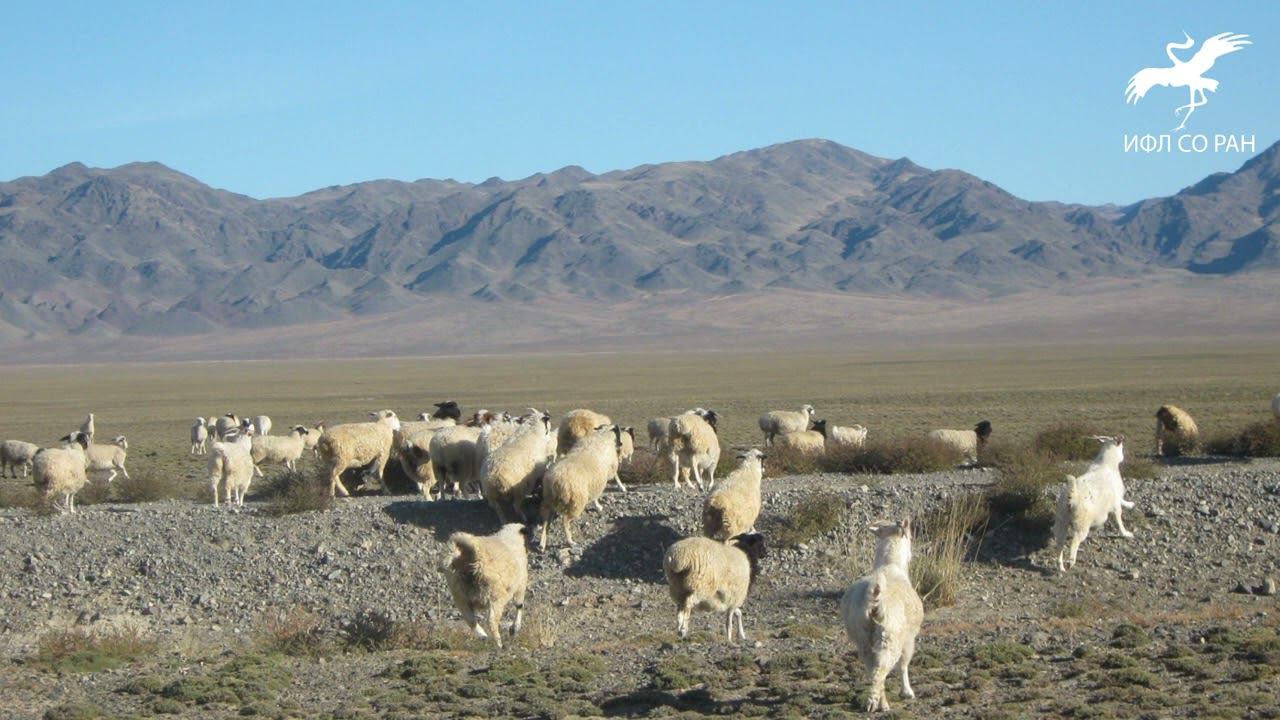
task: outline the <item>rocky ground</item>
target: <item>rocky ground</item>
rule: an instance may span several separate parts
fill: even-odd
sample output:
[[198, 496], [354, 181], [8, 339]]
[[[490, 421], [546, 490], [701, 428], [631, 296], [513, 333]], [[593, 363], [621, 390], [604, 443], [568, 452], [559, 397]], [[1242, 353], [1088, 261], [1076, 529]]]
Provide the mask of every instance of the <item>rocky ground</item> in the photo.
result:
[[[557, 525], [547, 554], [532, 553], [526, 629], [514, 647], [498, 652], [465, 634], [438, 569], [452, 531], [489, 532], [497, 527], [491, 511], [478, 500], [421, 501], [408, 496], [367, 497], [341, 502], [334, 511], [278, 517], [181, 501], [87, 507], [77, 516], [41, 516], [14, 509], [0, 511], [0, 704], [8, 717], [369, 717], [734, 714], [833, 718], [860, 711], [865, 688], [838, 620], [838, 595], [871, 564], [867, 522], [925, 512], [950, 495], [984, 489], [992, 473], [971, 470], [920, 476], [813, 475], [766, 479], [763, 528], [812, 491], [834, 490], [845, 503], [842, 526], [794, 548], [772, 548], [744, 613], [749, 642], [731, 647], [718, 635], [719, 618], [699, 613], [690, 641], [676, 640], [674, 612], [659, 565], [664, 546], [695, 532], [701, 497], [660, 485], [610, 493], [577, 527], [578, 548], [566, 550]], [[1165, 468], [1157, 479], [1130, 482], [1127, 524], [1137, 537], [1124, 541], [1110, 526], [1087, 539], [1077, 567], [1063, 577], [1053, 572], [1044, 532], [996, 518], [962, 572], [956, 604], [928, 611], [913, 676], [918, 699], [893, 703], [905, 716], [1020, 717], [1279, 717], [1280, 615], [1274, 588], [1280, 566], [1280, 463], [1205, 462]], [[132, 636], [143, 649], [122, 661], [50, 657], [51, 638], [81, 635]]]

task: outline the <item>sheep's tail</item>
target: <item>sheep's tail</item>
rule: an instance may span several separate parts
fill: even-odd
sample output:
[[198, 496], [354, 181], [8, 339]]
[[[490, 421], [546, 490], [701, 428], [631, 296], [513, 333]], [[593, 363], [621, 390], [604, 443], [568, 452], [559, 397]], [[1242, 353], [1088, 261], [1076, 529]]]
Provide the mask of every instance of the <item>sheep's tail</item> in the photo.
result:
[[886, 580], [882, 572], [876, 572], [872, 578], [871, 586], [867, 592], [866, 617], [873, 623], [879, 625], [883, 624], [884, 618], [883, 590]]
[[450, 565], [454, 572], [466, 579], [468, 582], [473, 581], [479, 576], [481, 571], [477, 543], [478, 538], [471, 534], [463, 532], [457, 532], [450, 536], [449, 540], [455, 552]]

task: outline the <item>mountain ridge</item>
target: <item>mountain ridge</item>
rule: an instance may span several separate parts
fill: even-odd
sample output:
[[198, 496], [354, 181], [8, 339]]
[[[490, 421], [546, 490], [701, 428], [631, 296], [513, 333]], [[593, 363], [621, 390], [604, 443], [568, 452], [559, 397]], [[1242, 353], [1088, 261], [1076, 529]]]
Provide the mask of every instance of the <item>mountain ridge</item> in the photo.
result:
[[105, 170], [71, 162], [48, 173], [0, 182], [0, 349], [68, 342], [85, 349], [127, 337], [171, 338], [356, 320], [413, 308], [429, 314], [438, 301], [504, 307], [546, 299], [580, 305], [584, 312], [676, 293], [694, 304], [707, 298], [788, 290], [974, 303], [1027, 293], [1059, 294], [1071, 286], [1119, 279], [1172, 288], [1185, 277], [1245, 275], [1280, 266], [1280, 142], [1230, 173], [1215, 173], [1173, 195], [1121, 206], [1027, 201], [960, 169], [925, 169], [906, 158], [884, 159], [827, 140], [807, 139], [731, 153], [712, 160], [650, 164], [595, 174], [575, 165], [513, 181], [379, 180], [317, 189], [294, 197], [258, 199], [210, 186], [157, 162], [136, 162]]

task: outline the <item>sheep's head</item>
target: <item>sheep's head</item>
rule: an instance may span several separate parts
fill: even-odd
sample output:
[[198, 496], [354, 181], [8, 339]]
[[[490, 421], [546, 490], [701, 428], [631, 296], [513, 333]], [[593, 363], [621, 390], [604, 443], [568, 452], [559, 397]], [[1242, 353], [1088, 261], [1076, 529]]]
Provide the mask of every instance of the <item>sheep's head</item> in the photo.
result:
[[1124, 458], [1123, 444], [1124, 440], [1124, 435], [1118, 435], [1113, 437], [1109, 436], [1094, 436], [1102, 445], [1098, 455], [1093, 462], [1099, 463], [1110, 461], [1117, 465], [1123, 462]]
[[389, 409], [385, 409], [375, 412], [371, 412], [370, 415], [376, 421], [388, 426], [394, 431], [399, 431], [401, 427], [399, 419], [395, 412]]
[[128, 449], [128, 443], [125, 435], [118, 435], [112, 439], [112, 444], [116, 445], [124, 449]]
[[712, 429], [718, 433], [717, 425], [718, 419], [717, 413], [713, 410], [703, 410], [700, 414], [703, 419], [712, 427]]
[[992, 433], [992, 425], [988, 420], [983, 420], [975, 426], [974, 430], [980, 442], [984, 442], [989, 438]]
[[904, 570], [908, 568], [912, 555], [911, 543], [912, 535], [910, 518], [898, 522], [886, 524], [869, 526], [869, 530], [878, 537], [875, 554], [875, 566], [896, 565]]
[[59, 440], [67, 446], [75, 444], [80, 445], [82, 449], [87, 449], [89, 443], [89, 439], [86, 433], [79, 431], [75, 431], [63, 437]]
[[764, 536], [758, 533], [744, 533], [729, 539], [727, 543], [742, 551], [747, 556], [750, 567], [750, 577], [749, 588], [759, 574], [759, 561], [767, 555], [767, 549]]
[[825, 419], [812, 421], [812, 429], [820, 433], [825, 438], [827, 435], [827, 420]]
[[458, 403], [452, 399], [446, 401], [433, 404], [437, 409], [432, 413], [432, 417], [439, 419], [443, 419], [450, 418], [456, 420], [461, 420], [461, 412]]
[[747, 461], [755, 460], [761, 462], [767, 457], [764, 452], [757, 448], [751, 448], [741, 453], [736, 456], [738, 460]]
[[806, 404], [802, 406], [801, 410], [807, 417], [812, 418], [816, 412], [814, 407], [810, 404]]
[[296, 425], [291, 429], [291, 433], [300, 437], [305, 436], [309, 434], [309, 430], [304, 426], [300, 425]]
[[1172, 432], [1177, 432], [1179, 429], [1179, 423], [1177, 417], [1172, 411], [1169, 406], [1161, 406], [1156, 413], [1156, 417], [1165, 429]]

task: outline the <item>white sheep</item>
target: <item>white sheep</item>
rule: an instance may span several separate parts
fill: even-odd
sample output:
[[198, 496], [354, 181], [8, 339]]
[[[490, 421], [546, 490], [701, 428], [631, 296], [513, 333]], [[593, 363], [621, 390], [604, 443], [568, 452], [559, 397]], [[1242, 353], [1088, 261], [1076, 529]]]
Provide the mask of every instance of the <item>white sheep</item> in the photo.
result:
[[826, 446], [826, 420], [820, 420], [813, 423], [814, 429], [795, 432], [783, 432], [776, 435], [773, 441], [775, 448], [781, 452], [795, 453], [800, 455], [817, 457], [824, 454]]
[[827, 425], [825, 433], [827, 446], [832, 449], [859, 449], [865, 446], [868, 431], [866, 427], [859, 424], [846, 427]]
[[527, 519], [523, 507], [525, 500], [537, 479], [541, 477], [550, 458], [551, 423], [549, 413], [526, 415], [513, 435], [499, 445], [493, 446], [487, 441], [494, 431], [494, 425], [490, 424], [481, 429], [481, 434], [477, 444], [483, 456], [479, 476], [482, 495], [498, 515], [501, 522], [506, 523], [509, 517], [508, 509], [522, 520]]
[[987, 442], [992, 432], [992, 426], [989, 421], [983, 420], [977, 424], [973, 430], [965, 430], [943, 429], [931, 431], [927, 437], [952, 449], [970, 463], [976, 463], [980, 452]]
[[223, 485], [227, 506], [243, 506], [244, 497], [249, 488], [255, 473], [255, 467], [251, 453], [254, 430], [251, 425], [247, 425], [242, 429], [228, 429], [222, 440], [213, 442], [207, 465], [207, 475], [215, 507], [219, 506], [219, 485]]
[[1176, 456], [1186, 454], [1198, 448], [1200, 436], [1198, 428], [1193, 418], [1185, 411], [1173, 405], [1164, 405], [1158, 409], [1155, 416], [1157, 420], [1155, 431], [1155, 455], [1160, 456]]
[[[1057, 500], [1053, 533], [1058, 553], [1058, 570], [1064, 572], [1075, 564], [1079, 546], [1087, 537], [1091, 528], [1102, 527], [1109, 516], [1113, 517], [1122, 537], [1130, 538], [1134, 535], [1124, 527], [1121, 515], [1123, 509], [1131, 509], [1134, 505], [1124, 499], [1125, 489], [1119, 467], [1124, 460], [1123, 436], [1111, 437], [1097, 436], [1103, 446], [1084, 474], [1077, 477], [1068, 475], [1066, 482], [1059, 492]], [[1064, 566], [1064, 554], [1068, 560]]]
[[117, 474], [122, 474], [127, 481], [129, 477], [124, 464], [127, 457], [128, 442], [124, 435], [118, 435], [109, 444], [98, 444], [90, 442], [85, 451], [87, 466], [86, 470], [90, 473], [109, 473], [105, 480], [109, 483], [113, 481]]
[[759, 572], [759, 561], [765, 554], [764, 536], [756, 534], [738, 535], [725, 543], [701, 537], [684, 538], [667, 548], [663, 558], [663, 570], [677, 610], [677, 629], [681, 638], [688, 636], [692, 611], [696, 609], [725, 613], [727, 641], [733, 642], [733, 620], [737, 619], [739, 639], [746, 641], [741, 609]]
[[248, 419], [254, 430], [255, 437], [268, 435], [273, 426], [271, 418], [265, 415], [257, 415]]
[[669, 427], [672, 417], [670, 416], [651, 418], [647, 423], [647, 428], [649, 448], [658, 453], [665, 445], [668, 441], [668, 435]]
[[205, 418], [201, 417], [197, 417], [190, 431], [191, 441], [190, 454], [205, 454], [207, 451], [208, 429]]
[[228, 413], [218, 417], [215, 424], [214, 439], [219, 441], [224, 439], [229, 431], [234, 430], [239, 431], [241, 427], [241, 420], [233, 413]]
[[761, 490], [764, 452], [753, 448], [737, 456], [741, 462], [704, 501], [702, 516], [703, 531], [706, 537], [721, 541], [748, 532], [753, 532], [761, 507]]
[[556, 454], [563, 455], [570, 451], [575, 443], [580, 439], [592, 433], [599, 427], [613, 424], [612, 420], [607, 416], [588, 409], [579, 409], [570, 410], [561, 420], [558, 428]]
[[257, 471], [258, 466], [268, 463], [282, 464], [290, 471], [296, 471], [296, 464], [305, 450], [306, 439], [310, 432], [305, 426], [297, 425], [292, 427], [287, 435], [279, 436], [259, 435], [255, 425], [251, 445], [251, 456]]
[[7, 472], [13, 477], [18, 477], [18, 469], [21, 468], [21, 477], [26, 478], [34, 458], [40, 447], [36, 444], [18, 440], [5, 440], [0, 445], [0, 478]]
[[467, 626], [479, 637], [490, 637], [501, 648], [500, 620], [508, 603], [514, 603], [516, 610], [510, 633], [513, 638], [521, 627], [524, 601], [528, 580], [527, 552], [526, 547], [528, 528], [518, 522], [503, 526], [497, 533], [487, 536], [477, 536], [463, 532], [455, 532], [449, 539], [452, 549], [451, 557], [443, 568], [452, 597]]
[[87, 436], [90, 442], [92, 442], [95, 432], [95, 417], [93, 413], [89, 413], [81, 425], [79, 431]]
[[777, 435], [785, 433], [795, 433], [807, 430], [815, 412], [813, 405], [805, 404], [797, 411], [776, 410], [767, 412], [759, 418], [759, 426], [764, 435], [764, 442], [766, 446], [772, 445]]
[[703, 471], [708, 473], [710, 485], [714, 487], [715, 473], [721, 450], [715, 427], [718, 417], [714, 411], [697, 408], [673, 418], [669, 424], [668, 435], [670, 439], [668, 453], [673, 475], [673, 483], [677, 489], [681, 487], [681, 475], [688, 483], [690, 474], [700, 491], [704, 489], [702, 478]]
[[909, 565], [911, 558], [911, 529], [908, 521], [870, 528], [878, 537], [873, 571], [853, 583], [841, 599], [841, 613], [849, 640], [854, 644], [870, 684], [866, 708], [868, 712], [889, 711], [884, 685], [887, 677], [894, 669], [900, 670], [902, 682], [901, 697], [915, 698], [909, 679], [909, 667], [923, 619], [923, 604], [909, 577]]
[[[89, 438], [85, 433], [77, 431], [61, 439], [63, 447], [40, 449], [34, 456], [32, 466], [33, 481], [35, 486], [42, 490], [47, 500], [64, 513], [75, 513], [74, 497], [87, 483], [85, 450], [89, 445]], [[61, 496], [61, 503], [54, 498]]]
[[399, 420], [393, 410], [382, 410], [369, 415], [376, 419], [371, 422], [340, 424], [326, 430], [317, 445], [320, 455], [328, 464], [331, 496], [349, 497], [350, 493], [340, 479], [345, 470], [370, 466], [372, 475], [382, 484], [383, 492], [388, 491], [382, 482], [384, 469], [393, 449], [394, 433], [400, 426]]
[[304, 449], [312, 451], [313, 457], [319, 458], [318, 444], [325, 431], [326, 426], [324, 422], [317, 422], [309, 429], [307, 434], [304, 438]]
[[589, 504], [596, 502], [604, 492], [609, 480], [617, 477], [625, 433], [616, 425], [605, 425], [586, 436], [577, 439], [570, 451], [559, 456], [546, 470], [542, 478], [540, 512], [542, 523], [540, 549], [546, 551], [548, 528], [551, 518], [558, 515], [561, 519], [567, 543], [575, 546], [571, 531], [571, 523], [582, 515]]
[[431, 439], [429, 445], [429, 456], [432, 472], [443, 490], [447, 486], [456, 494], [477, 489], [480, 464], [478, 444], [481, 428], [469, 426], [452, 426], [437, 431]]

